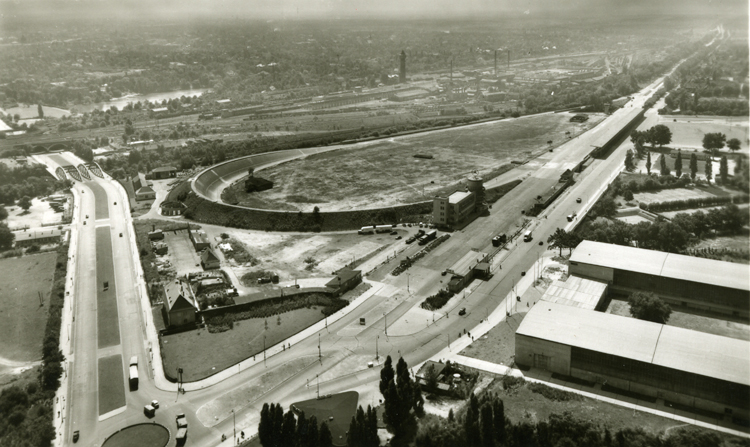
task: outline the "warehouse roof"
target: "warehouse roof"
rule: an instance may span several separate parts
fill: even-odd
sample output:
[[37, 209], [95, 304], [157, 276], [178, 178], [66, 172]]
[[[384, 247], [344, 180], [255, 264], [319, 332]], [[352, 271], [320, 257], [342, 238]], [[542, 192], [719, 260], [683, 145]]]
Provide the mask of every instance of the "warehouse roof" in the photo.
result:
[[663, 326], [653, 361], [654, 364], [746, 385], [750, 385], [750, 345], [747, 341], [671, 326]]
[[609, 314], [591, 311], [540, 300], [527, 314], [516, 332], [518, 334], [648, 363], [750, 386], [750, 344], [746, 341]]
[[539, 301], [526, 315], [516, 333], [553, 342], [651, 363], [661, 325], [651, 324], [636, 319], [601, 313], [555, 303]]
[[742, 290], [750, 291], [750, 270], [746, 265], [662, 252], [625, 246], [588, 241], [583, 241], [574, 251], [570, 259], [572, 263], [582, 263], [676, 279], [701, 283]]

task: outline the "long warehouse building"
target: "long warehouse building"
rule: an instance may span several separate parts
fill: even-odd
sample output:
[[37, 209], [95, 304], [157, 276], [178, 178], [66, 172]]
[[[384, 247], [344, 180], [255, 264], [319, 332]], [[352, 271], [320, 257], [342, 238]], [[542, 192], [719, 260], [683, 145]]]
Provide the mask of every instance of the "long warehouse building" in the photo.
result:
[[676, 307], [686, 307], [732, 315], [736, 317], [750, 318], [750, 270], [747, 265], [624, 246], [588, 241], [582, 241], [570, 257], [569, 273], [575, 276], [603, 281], [609, 283], [609, 290], [614, 293], [627, 294], [637, 291], [648, 291], [656, 293], [665, 301]]
[[709, 411], [747, 421], [750, 417], [750, 344], [746, 341], [670, 326], [548, 302], [540, 301], [528, 312], [515, 334], [515, 362], [520, 365], [532, 367], [664, 400], [666, 404], [672, 403]]

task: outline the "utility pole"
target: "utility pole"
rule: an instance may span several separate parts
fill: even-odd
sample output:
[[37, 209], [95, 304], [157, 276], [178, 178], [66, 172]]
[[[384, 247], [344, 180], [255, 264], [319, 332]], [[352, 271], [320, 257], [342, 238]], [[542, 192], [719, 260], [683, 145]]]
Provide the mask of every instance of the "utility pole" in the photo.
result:
[[379, 337], [380, 336], [376, 335], [376, 360], [380, 359], [379, 358], [378, 351], [378, 341]]
[[322, 354], [321, 349], [320, 332], [319, 335], [319, 341], [318, 345], [319, 353], [319, 361], [322, 365]]
[[319, 376], [320, 375], [316, 374], [317, 391], [317, 398], [320, 399], [319, 388]]
[[264, 368], [266, 365], [266, 335], [264, 335], [263, 347], [264, 361]]
[[384, 315], [385, 322], [384, 324], [385, 334], [387, 337], [387, 315], [384, 311], [383, 315]]
[[235, 413], [234, 409], [232, 409], [233, 419], [233, 445], [236, 445], [236, 438], [237, 440], [236, 433], [236, 420]]

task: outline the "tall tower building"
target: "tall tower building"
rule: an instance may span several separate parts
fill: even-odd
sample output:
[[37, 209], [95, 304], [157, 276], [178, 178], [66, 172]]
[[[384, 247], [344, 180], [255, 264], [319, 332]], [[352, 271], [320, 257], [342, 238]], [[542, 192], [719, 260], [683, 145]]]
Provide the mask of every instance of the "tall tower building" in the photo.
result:
[[399, 83], [405, 83], [406, 81], [406, 55], [404, 50], [402, 50], [400, 57]]

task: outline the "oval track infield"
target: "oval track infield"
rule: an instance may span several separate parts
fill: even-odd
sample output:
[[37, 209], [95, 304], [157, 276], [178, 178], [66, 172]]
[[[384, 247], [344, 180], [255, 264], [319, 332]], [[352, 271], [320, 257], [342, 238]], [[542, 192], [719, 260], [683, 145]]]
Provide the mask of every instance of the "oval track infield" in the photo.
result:
[[165, 447], [168, 443], [170, 439], [170, 435], [168, 429], [161, 425], [148, 423], [129, 426], [115, 433], [105, 440], [102, 447], [131, 447], [135, 446], [142, 447]]

